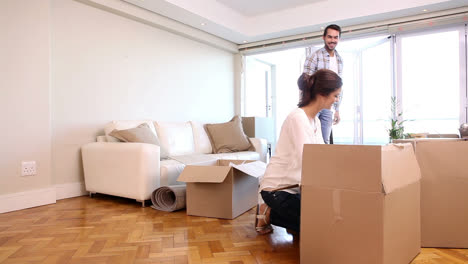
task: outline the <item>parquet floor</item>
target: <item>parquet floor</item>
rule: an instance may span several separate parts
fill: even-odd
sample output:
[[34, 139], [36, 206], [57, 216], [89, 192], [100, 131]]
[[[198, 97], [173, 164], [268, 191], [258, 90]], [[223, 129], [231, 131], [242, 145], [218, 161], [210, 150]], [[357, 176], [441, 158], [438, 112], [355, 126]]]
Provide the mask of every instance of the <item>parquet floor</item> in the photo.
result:
[[[276, 228], [273, 234], [262, 236], [257, 236], [253, 227], [255, 213], [253, 209], [234, 220], [222, 220], [209, 218], [186, 216], [185, 211], [169, 213], [158, 211], [149, 207], [141, 208], [140, 204], [132, 200], [97, 194], [94, 199], [86, 196], [57, 201], [57, 204], [44, 206], [8, 213], [0, 214], [0, 263], [142, 263], [227, 263], [231, 264], [254, 263], [299, 263], [299, 239], [297, 235], [291, 235], [281, 228]], [[411, 264], [429, 264], [468, 263], [468, 249], [423, 249], [421, 253]]]

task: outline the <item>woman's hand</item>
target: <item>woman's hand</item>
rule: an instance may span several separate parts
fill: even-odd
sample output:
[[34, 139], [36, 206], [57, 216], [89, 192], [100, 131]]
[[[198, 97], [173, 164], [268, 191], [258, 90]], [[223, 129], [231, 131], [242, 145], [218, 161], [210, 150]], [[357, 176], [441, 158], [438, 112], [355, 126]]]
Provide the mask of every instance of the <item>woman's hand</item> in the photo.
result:
[[333, 121], [333, 125], [335, 125], [339, 123], [340, 122], [340, 118], [339, 111], [335, 111]]

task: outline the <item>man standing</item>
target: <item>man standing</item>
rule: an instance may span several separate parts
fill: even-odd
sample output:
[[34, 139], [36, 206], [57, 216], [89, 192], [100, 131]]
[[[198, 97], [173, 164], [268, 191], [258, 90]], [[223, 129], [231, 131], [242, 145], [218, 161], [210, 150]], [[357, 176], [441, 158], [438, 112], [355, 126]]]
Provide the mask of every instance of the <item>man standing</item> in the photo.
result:
[[[341, 37], [341, 28], [337, 25], [333, 24], [326, 27], [323, 34], [324, 47], [307, 56], [304, 65], [304, 73], [311, 75], [320, 69], [328, 69], [333, 71], [342, 77], [343, 61], [341, 57], [335, 49]], [[335, 104], [335, 112], [334, 117], [331, 109], [324, 109], [319, 112], [318, 117], [320, 119], [323, 139], [326, 144], [330, 144], [330, 137], [332, 126], [332, 124], [338, 124], [340, 120], [339, 110], [339, 106], [341, 102], [341, 97], [339, 102]]]

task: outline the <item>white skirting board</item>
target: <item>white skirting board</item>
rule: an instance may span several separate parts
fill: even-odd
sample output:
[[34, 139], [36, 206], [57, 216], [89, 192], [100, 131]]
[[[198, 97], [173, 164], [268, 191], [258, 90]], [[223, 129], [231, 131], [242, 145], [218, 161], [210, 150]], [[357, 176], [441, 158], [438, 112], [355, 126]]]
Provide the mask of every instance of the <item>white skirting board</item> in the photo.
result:
[[87, 195], [85, 188], [83, 183], [80, 182], [76, 183], [72, 183], [56, 185], [52, 187], [22, 192], [3, 195], [0, 195], [0, 213], [4, 213], [14, 211], [50, 204], [56, 203], [57, 200], [75, 197], [80, 196]]
[[50, 187], [48, 188], [40, 189], [23, 192], [9, 194], [0, 196], [0, 213], [2, 213], [24, 209], [43, 205], [55, 203], [56, 201], [56, 191], [54, 187]]
[[88, 193], [85, 189], [85, 184], [82, 182], [76, 182], [74, 183], [70, 183], [55, 185], [56, 191], [56, 200], [58, 200], [75, 197], [81, 196], [88, 195]]

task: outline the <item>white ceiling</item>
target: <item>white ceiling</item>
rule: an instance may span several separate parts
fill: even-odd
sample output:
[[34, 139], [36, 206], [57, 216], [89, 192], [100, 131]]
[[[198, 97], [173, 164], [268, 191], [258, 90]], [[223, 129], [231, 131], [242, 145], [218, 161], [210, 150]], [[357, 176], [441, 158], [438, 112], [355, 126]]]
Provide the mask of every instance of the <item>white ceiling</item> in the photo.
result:
[[204, 31], [237, 44], [242, 44], [312, 32], [321, 31], [321, 27], [331, 23], [336, 23], [344, 28], [356, 25], [444, 10], [468, 6], [468, 0], [391, 0], [386, 1], [372, 0], [122, 0], [193, 27]]
[[294, 7], [298, 7], [303, 5], [326, 0], [258, 0], [254, 1], [250, 0], [215, 0], [229, 8], [234, 10], [245, 16], [249, 17], [282, 10]]

